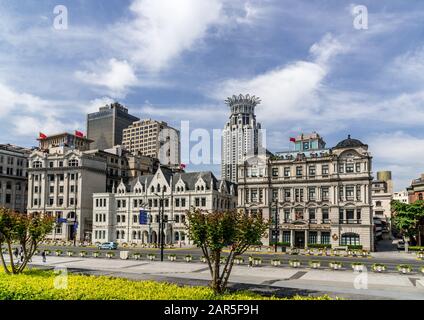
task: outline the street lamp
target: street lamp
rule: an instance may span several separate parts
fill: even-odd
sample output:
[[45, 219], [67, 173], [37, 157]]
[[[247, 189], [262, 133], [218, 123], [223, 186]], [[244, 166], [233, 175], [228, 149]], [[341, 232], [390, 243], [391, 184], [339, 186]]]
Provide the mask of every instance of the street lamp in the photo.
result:
[[[159, 224], [159, 234], [160, 242], [161, 260], [163, 263], [164, 259], [164, 228], [165, 224], [164, 217], [164, 190], [162, 187], [162, 195], [155, 193], [153, 194], [155, 195], [159, 197], [160, 197], [160, 205]], [[175, 220], [170, 220], [168, 218], [166, 222], [174, 221]]]
[[278, 237], [279, 227], [278, 222], [279, 218], [278, 211], [278, 199], [276, 199], [274, 203], [275, 207], [274, 225], [274, 248], [275, 252], [277, 252], [278, 246]]

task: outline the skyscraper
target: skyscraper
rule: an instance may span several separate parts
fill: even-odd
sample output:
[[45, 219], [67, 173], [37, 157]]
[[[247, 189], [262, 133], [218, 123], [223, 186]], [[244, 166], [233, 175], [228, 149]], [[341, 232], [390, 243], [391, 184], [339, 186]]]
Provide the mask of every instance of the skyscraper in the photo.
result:
[[103, 150], [112, 148], [114, 146], [122, 144], [123, 130], [134, 122], [140, 119], [129, 114], [127, 108], [118, 103], [114, 103], [100, 108], [99, 111], [87, 115], [87, 138], [95, 141], [90, 146], [91, 149], [96, 149]]
[[237, 183], [237, 165], [241, 164], [246, 158], [257, 154], [260, 146], [260, 142], [259, 131], [261, 127], [260, 123], [256, 123], [255, 108], [260, 102], [259, 98], [248, 94], [244, 96], [240, 94], [238, 97], [234, 95], [226, 100], [226, 104], [230, 107], [231, 113], [229, 120], [226, 124], [222, 136], [222, 156], [221, 179]]

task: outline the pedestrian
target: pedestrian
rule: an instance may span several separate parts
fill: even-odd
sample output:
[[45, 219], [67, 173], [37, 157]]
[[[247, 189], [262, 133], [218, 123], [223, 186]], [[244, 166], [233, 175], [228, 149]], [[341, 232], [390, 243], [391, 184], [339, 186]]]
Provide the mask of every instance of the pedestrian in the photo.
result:
[[253, 259], [250, 255], [249, 258], [249, 262], [248, 266], [249, 268], [253, 266]]
[[19, 252], [17, 247], [16, 249], [15, 247], [14, 251], [14, 255], [17, 260], [18, 258]]
[[43, 263], [46, 263], [46, 253], [44, 249], [42, 252], [42, 255]]
[[24, 254], [23, 250], [19, 252], [21, 253], [19, 254], [20, 256], [20, 260], [22, 264], [24, 259]]

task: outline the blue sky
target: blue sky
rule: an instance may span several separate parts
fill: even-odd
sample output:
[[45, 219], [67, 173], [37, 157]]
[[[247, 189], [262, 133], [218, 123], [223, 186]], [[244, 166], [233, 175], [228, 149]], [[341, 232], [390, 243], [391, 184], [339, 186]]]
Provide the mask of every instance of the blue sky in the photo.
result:
[[[181, 120], [190, 121], [190, 129], [222, 129], [228, 116], [228, 111], [224, 101], [228, 95], [249, 93], [261, 97], [262, 103], [257, 109], [257, 119], [267, 131], [267, 145], [272, 152], [289, 148], [289, 137], [302, 132], [316, 131], [323, 135], [328, 145], [333, 146], [349, 134], [369, 145], [374, 158], [374, 170], [392, 170], [397, 191], [405, 187], [424, 170], [424, 39], [423, 35], [424, 3], [420, 0], [360, 1], [362, 2], [313, 0], [123, 0], [21, 1], [0, 0], [0, 125], [1, 143], [13, 143], [25, 146], [35, 145], [38, 132], [52, 133], [77, 129], [85, 131], [85, 115], [102, 105], [116, 100], [128, 106], [131, 113], [139, 117], [164, 120], [179, 129]], [[368, 10], [368, 30], [354, 29], [353, 7], [364, 4]], [[68, 28], [60, 31], [54, 28], [54, 9], [57, 4], [65, 5], [68, 11]], [[219, 165], [188, 165], [189, 170], [211, 169], [219, 176]]]

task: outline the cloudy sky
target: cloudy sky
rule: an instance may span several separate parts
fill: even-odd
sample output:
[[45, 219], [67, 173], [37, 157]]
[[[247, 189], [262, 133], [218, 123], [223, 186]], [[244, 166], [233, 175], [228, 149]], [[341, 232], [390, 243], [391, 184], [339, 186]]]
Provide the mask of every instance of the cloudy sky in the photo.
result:
[[[137, 117], [163, 120], [180, 129], [182, 119], [190, 122], [190, 129], [222, 129], [229, 112], [223, 100], [232, 94], [248, 93], [261, 97], [262, 103], [257, 109], [257, 118], [267, 130], [267, 146], [272, 152], [289, 148], [289, 137], [302, 132], [316, 131], [323, 135], [329, 147], [350, 135], [369, 145], [374, 158], [374, 170], [392, 170], [397, 191], [405, 187], [424, 170], [424, 30], [424, 4], [422, 0], [363, 1], [359, 3], [337, 0], [80, 0], [65, 1], [0, 0], [0, 143], [13, 143], [25, 146], [35, 146], [38, 132], [51, 133], [77, 129], [85, 131], [85, 115], [104, 104], [119, 100]], [[368, 29], [354, 28], [355, 9], [360, 4], [368, 9]], [[64, 20], [58, 21], [59, 11], [53, 11], [58, 4], [66, 6], [68, 27], [64, 29]], [[188, 170], [211, 169], [219, 175], [219, 165], [189, 165]]]

